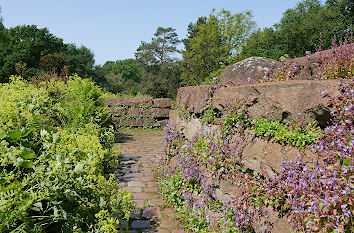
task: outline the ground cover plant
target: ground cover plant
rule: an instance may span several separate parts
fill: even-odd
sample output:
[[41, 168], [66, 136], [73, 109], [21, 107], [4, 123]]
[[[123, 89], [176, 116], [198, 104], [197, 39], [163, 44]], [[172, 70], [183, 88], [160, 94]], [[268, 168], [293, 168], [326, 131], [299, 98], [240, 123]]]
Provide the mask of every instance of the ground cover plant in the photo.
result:
[[117, 185], [110, 173], [118, 152], [113, 150], [114, 133], [110, 120], [110, 116], [103, 104], [104, 93], [90, 79], [82, 79], [77, 76], [71, 77], [65, 82], [52, 79], [34, 84], [24, 80], [20, 77], [12, 76], [10, 83], [0, 84], [0, 232], [121, 232], [119, 220], [128, 219], [132, 206], [130, 194], [117, 190]]
[[[260, 229], [259, 222], [263, 225], [262, 231], [269, 232], [270, 226], [266, 220], [273, 212], [290, 219], [295, 231], [302, 232], [353, 232], [353, 214], [354, 210], [353, 199], [354, 186], [353, 177], [353, 154], [354, 143], [353, 139], [354, 91], [354, 80], [340, 83], [341, 95], [332, 99], [333, 109], [331, 113], [333, 119], [330, 125], [320, 134], [316, 134], [316, 140], [305, 140], [306, 144], [310, 145], [316, 156], [315, 161], [309, 162], [305, 150], [295, 161], [284, 161], [282, 165], [283, 169], [280, 173], [272, 177], [245, 169], [239, 162], [238, 142], [244, 139], [239, 136], [244, 132], [244, 125], [252, 125], [252, 121], [248, 120], [241, 111], [235, 111], [229, 116], [224, 117], [220, 122], [221, 126], [224, 130], [219, 137], [211, 137], [201, 134], [189, 140], [176, 130], [172, 123], [166, 127], [166, 153], [161, 158], [161, 166], [157, 174], [161, 190], [166, 200], [178, 209], [186, 227], [194, 232], [253, 232]], [[212, 176], [220, 176], [240, 184], [238, 193], [233, 193], [231, 201], [223, 204], [217, 201], [207, 181]], [[279, 129], [287, 135], [292, 128], [297, 132], [304, 132], [299, 125], [282, 126], [278, 123], [260, 120], [259, 124], [263, 125], [255, 136], [270, 137], [276, 135], [270, 131]], [[297, 143], [289, 143], [289, 145], [300, 147]], [[323, 95], [329, 94], [324, 90]], [[309, 129], [314, 126], [308, 125]]]

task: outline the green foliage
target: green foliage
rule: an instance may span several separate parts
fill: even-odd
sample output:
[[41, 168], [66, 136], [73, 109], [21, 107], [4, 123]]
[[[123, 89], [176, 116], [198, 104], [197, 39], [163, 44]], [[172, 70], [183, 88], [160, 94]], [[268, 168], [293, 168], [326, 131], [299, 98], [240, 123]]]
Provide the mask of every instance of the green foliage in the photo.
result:
[[179, 52], [176, 47], [180, 42], [177, 34], [174, 29], [170, 27], [166, 28], [159, 27], [154, 35], [151, 42], [148, 43], [143, 41], [135, 53], [136, 59], [140, 64], [144, 71], [142, 77], [139, 87], [139, 89], [142, 93], [156, 96], [169, 97], [173, 97], [176, 95], [180, 82], [180, 71], [179, 64], [176, 57], [173, 56]]
[[95, 62], [94, 57], [94, 53], [88, 48], [84, 46], [77, 47], [75, 44], [64, 44], [65, 47], [62, 53], [62, 54], [66, 59], [69, 66], [69, 73], [72, 74], [77, 74], [84, 78], [93, 78], [93, 80], [97, 82], [101, 81], [102, 77], [97, 73], [96, 68], [94, 65]]
[[306, 127], [301, 127], [294, 123], [290, 123], [289, 126], [276, 121], [272, 122], [266, 119], [262, 119], [258, 120], [253, 120], [254, 125], [253, 127], [253, 131], [256, 136], [261, 136], [267, 139], [272, 139], [272, 138], [276, 141], [285, 143], [289, 145], [298, 147], [302, 147], [306, 145], [310, 145], [316, 142], [321, 134], [321, 129], [317, 125], [317, 124], [313, 122], [309, 123]]
[[224, 136], [227, 136], [233, 133], [248, 129], [255, 135], [258, 136], [263, 137], [269, 140], [272, 139], [278, 142], [297, 147], [302, 147], [313, 144], [318, 141], [319, 136], [322, 134], [322, 131], [316, 122], [311, 122], [306, 125], [302, 125], [291, 122], [289, 124], [285, 124], [277, 121], [270, 121], [267, 119], [252, 119], [248, 117], [243, 111], [236, 107], [224, 117], [222, 129], [221, 131]]
[[[51, 34], [47, 28], [39, 28], [34, 25], [24, 25], [11, 28], [7, 30], [1, 23], [0, 26], [0, 82], [9, 82], [8, 77], [17, 73], [29, 80], [30, 79], [39, 74], [41, 70], [52, 73], [54, 67], [54, 73], [60, 76], [64, 65], [69, 65], [68, 69], [65, 70], [64, 75], [77, 73], [86, 78], [94, 77], [95, 81], [102, 81], [102, 76], [98, 69], [94, 65], [94, 56], [93, 52], [84, 46], [78, 47], [73, 44], [64, 44], [62, 39]], [[15, 67], [16, 64], [26, 64], [21, 67], [21, 72], [18, 72]], [[59, 56], [64, 56], [64, 58], [59, 58]]]
[[279, 31], [275, 28], [265, 28], [263, 29], [259, 29], [255, 32], [251, 34], [251, 35], [247, 40], [242, 49], [242, 51], [239, 56], [239, 60], [242, 60], [252, 56], [255, 56], [271, 58], [277, 61], [283, 54], [287, 52], [281, 42], [281, 35]]
[[154, 35], [155, 36], [150, 43], [142, 41], [135, 54], [137, 60], [143, 64], [148, 65], [161, 65], [167, 62], [170, 62], [174, 59], [170, 56], [177, 51], [177, 46], [180, 41], [178, 40], [178, 36], [174, 29], [170, 27], [166, 28], [158, 27]]
[[0, 67], [0, 82], [7, 82], [10, 75], [16, 74], [15, 67], [16, 62], [22, 62], [27, 64], [27, 69], [24, 75], [31, 77], [37, 73], [39, 65], [40, 59], [44, 55], [52, 53], [57, 53], [63, 51], [64, 47], [63, 40], [54, 36], [54, 35], [49, 32], [47, 28], [39, 29], [34, 25], [24, 25], [8, 29], [9, 41], [5, 47], [0, 51], [0, 56], [2, 57], [2, 61]]
[[324, 5], [318, 0], [304, 0], [298, 3], [296, 7], [288, 9], [284, 14], [279, 23], [270, 28], [261, 29], [254, 33], [248, 38], [247, 43], [243, 46], [240, 60], [253, 56], [269, 57], [278, 60], [281, 55], [287, 53], [292, 57], [303, 57], [306, 51], [310, 51], [314, 52], [320, 44], [320, 38], [323, 38], [322, 45], [322, 49], [329, 49], [331, 45], [331, 40], [334, 36], [339, 40], [344, 40], [347, 31], [354, 32], [353, 24], [354, 20], [353, 9], [353, 5], [352, 1], [346, 0], [327, 0]]
[[114, 133], [101, 98], [103, 93], [92, 81], [75, 76], [70, 78], [67, 84], [53, 80], [49, 81], [41, 87], [36, 87], [18, 77], [11, 77], [10, 83], [0, 85], [0, 232], [118, 232], [120, 226], [118, 220], [128, 219], [132, 207], [131, 196], [124, 192], [118, 192], [116, 183], [109, 174], [116, 159], [117, 152], [112, 149]]
[[155, 81], [152, 86], [152, 87], [147, 90], [147, 94], [148, 94], [154, 98], [159, 98], [166, 97], [167, 95], [168, 89], [162, 85], [162, 84], [157, 81]]
[[184, 196], [183, 195], [183, 189], [185, 188], [190, 190], [193, 189], [189, 184], [185, 184], [182, 179], [178, 173], [168, 177], [164, 177], [164, 179], [159, 179], [159, 186], [164, 198], [169, 204], [173, 205], [176, 210], [177, 210], [185, 228], [189, 229], [193, 232], [211, 232], [206, 229], [207, 223], [201, 218], [196, 215], [187, 208]]
[[206, 123], [210, 123], [217, 118], [217, 114], [212, 107], [208, 106], [206, 106], [208, 107], [203, 110], [203, 115], [201, 119], [201, 122]]
[[187, 85], [196, 85], [200, 84], [206, 79], [208, 79], [209, 75], [219, 69], [221, 65], [225, 65], [231, 56], [236, 55], [240, 52], [242, 44], [254, 27], [254, 23], [251, 19], [252, 15], [249, 11], [233, 14], [229, 11], [223, 10], [217, 13], [214, 11], [210, 14], [208, 18], [201, 16], [195, 24], [190, 24], [188, 28], [189, 37], [182, 42], [185, 44], [185, 49], [182, 53], [183, 55], [183, 59], [181, 63], [182, 69], [182, 84]]
[[238, 107], [233, 107], [225, 117], [223, 121], [223, 125], [222, 128], [221, 133], [226, 136], [236, 131], [236, 132], [241, 129], [248, 128], [251, 126], [251, 120], [249, 119], [244, 111]]

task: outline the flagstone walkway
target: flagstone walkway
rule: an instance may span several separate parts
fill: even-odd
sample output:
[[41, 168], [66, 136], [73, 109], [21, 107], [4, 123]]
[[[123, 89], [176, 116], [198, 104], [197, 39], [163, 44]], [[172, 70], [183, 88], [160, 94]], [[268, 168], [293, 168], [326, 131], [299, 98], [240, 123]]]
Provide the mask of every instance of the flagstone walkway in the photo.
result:
[[117, 176], [119, 180], [119, 185], [125, 190], [132, 193], [136, 209], [133, 210], [131, 221], [124, 223], [129, 226], [128, 232], [132, 233], [151, 232], [168, 233], [166, 232], [179, 233], [185, 232], [181, 227], [181, 223], [177, 220], [175, 211], [165, 203], [158, 191], [155, 179], [153, 175], [153, 170], [156, 166], [159, 156], [163, 152], [164, 139], [163, 141], [164, 132], [160, 130], [126, 129], [128, 130], [120, 130], [117, 136], [117, 145], [122, 153], [119, 158], [121, 162], [120, 168], [117, 172]]

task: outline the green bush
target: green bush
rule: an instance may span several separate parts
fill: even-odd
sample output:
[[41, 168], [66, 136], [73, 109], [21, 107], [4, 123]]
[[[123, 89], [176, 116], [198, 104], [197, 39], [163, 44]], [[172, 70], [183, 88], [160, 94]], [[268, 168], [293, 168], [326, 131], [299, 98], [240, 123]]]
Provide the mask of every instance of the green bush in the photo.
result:
[[110, 125], [109, 113], [105, 109], [102, 99], [103, 92], [89, 80], [74, 76], [66, 83], [50, 80], [37, 87], [18, 77], [11, 77], [10, 83], [0, 85], [0, 232], [119, 232], [119, 220], [128, 219], [132, 206], [130, 194], [118, 190], [112, 176], [108, 173], [115, 164], [117, 152], [112, 149], [113, 139], [113, 129]]

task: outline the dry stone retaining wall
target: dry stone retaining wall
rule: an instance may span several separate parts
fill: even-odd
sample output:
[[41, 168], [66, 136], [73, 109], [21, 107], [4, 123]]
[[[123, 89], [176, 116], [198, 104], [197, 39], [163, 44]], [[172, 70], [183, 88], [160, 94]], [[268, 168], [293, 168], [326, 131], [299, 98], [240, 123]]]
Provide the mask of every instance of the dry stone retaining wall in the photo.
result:
[[[176, 100], [179, 110], [170, 111], [170, 121], [174, 123], [179, 131], [183, 133], [185, 137], [191, 139], [196, 135], [208, 135], [212, 137], [220, 132], [220, 126], [211, 124], [207, 125], [201, 123], [198, 117], [203, 115], [203, 111], [208, 107], [212, 107], [216, 111], [225, 113], [237, 103], [242, 105], [249, 116], [258, 119], [265, 118], [269, 120], [286, 123], [290, 121], [312, 121], [317, 120], [321, 126], [325, 127], [330, 119], [331, 104], [326, 93], [330, 93], [334, 96], [340, 95], [338, 88], [338, 80], [296, 80], [294, 81], [277, 82], [253, 85], [235, 86], [220, 85], [215, 87], [205, 86], [183, 87], [179, 89]], [[281, 162], [293, 160], [300, 154], [305, 153], [310, 161], [316, 157], [311, 151], [281, 144], [274, 141], [256, 137], [247, 133], [237, 136], [241, 142], [238, 146], [240, 157], [238, 162], [242, 167], [272, 177], [282, 171]], [[233, 194], [238, 192], [240, 185], [237, 180], [230, 180], [224, 177], [211, 177], [208, 181], [212, 191], [212, 195], [222, 203], [227, 204], [232, 198]], [[264, 227], [264, 220], [272, 224], [271, 232], [281, 233], [294, 231], [286, 216], [281, 216], [276, 212], [269, 210], [270, 216], [267, 220], [261, 219], [258, 226], [254, 226], [257, 232], [261, 232]], [[188, 115], [188, 119], [181, 113]]]
[[168, 98], [160, 98], [154, 99], [150, 97], [146, 97], [144, 98], [109, 98], [105, 99], [105, 102], [114, 119], [115, 124], [119, 127], [125, 126], [134, 127], [154, 127], [159, 126], [164, 127], [168, 120], [169, 116], [169, 112], [171, 108], [171, 100]]
[[322, 93], [328, 92], [334, 95], [339, 95], [338, 86], [338, 80], [298, 80], [294, 81], [274, 82], [253, 85], [233, 86], [219, 85], [215, 91], [211, 92], [210, 87], [205, 85], [180, 88], [177, 94], [176, 101], [178, 107], [187, 111], [192, 114], [200, 115], [207, 106], [208, 100], [212, 98], [210, 103], [215, 110], [225, 113], [236, 104], [241, 104], [245, 109], [251, 118], [264, 118], [275, 121], [280, 121], [284, 123], [291, 121], [299, 121], [301, 118], [308, 122], [316, 120], [319, 122], [320, 126], [324, 127], [330, 119], [330, 103], [328, 98]]

